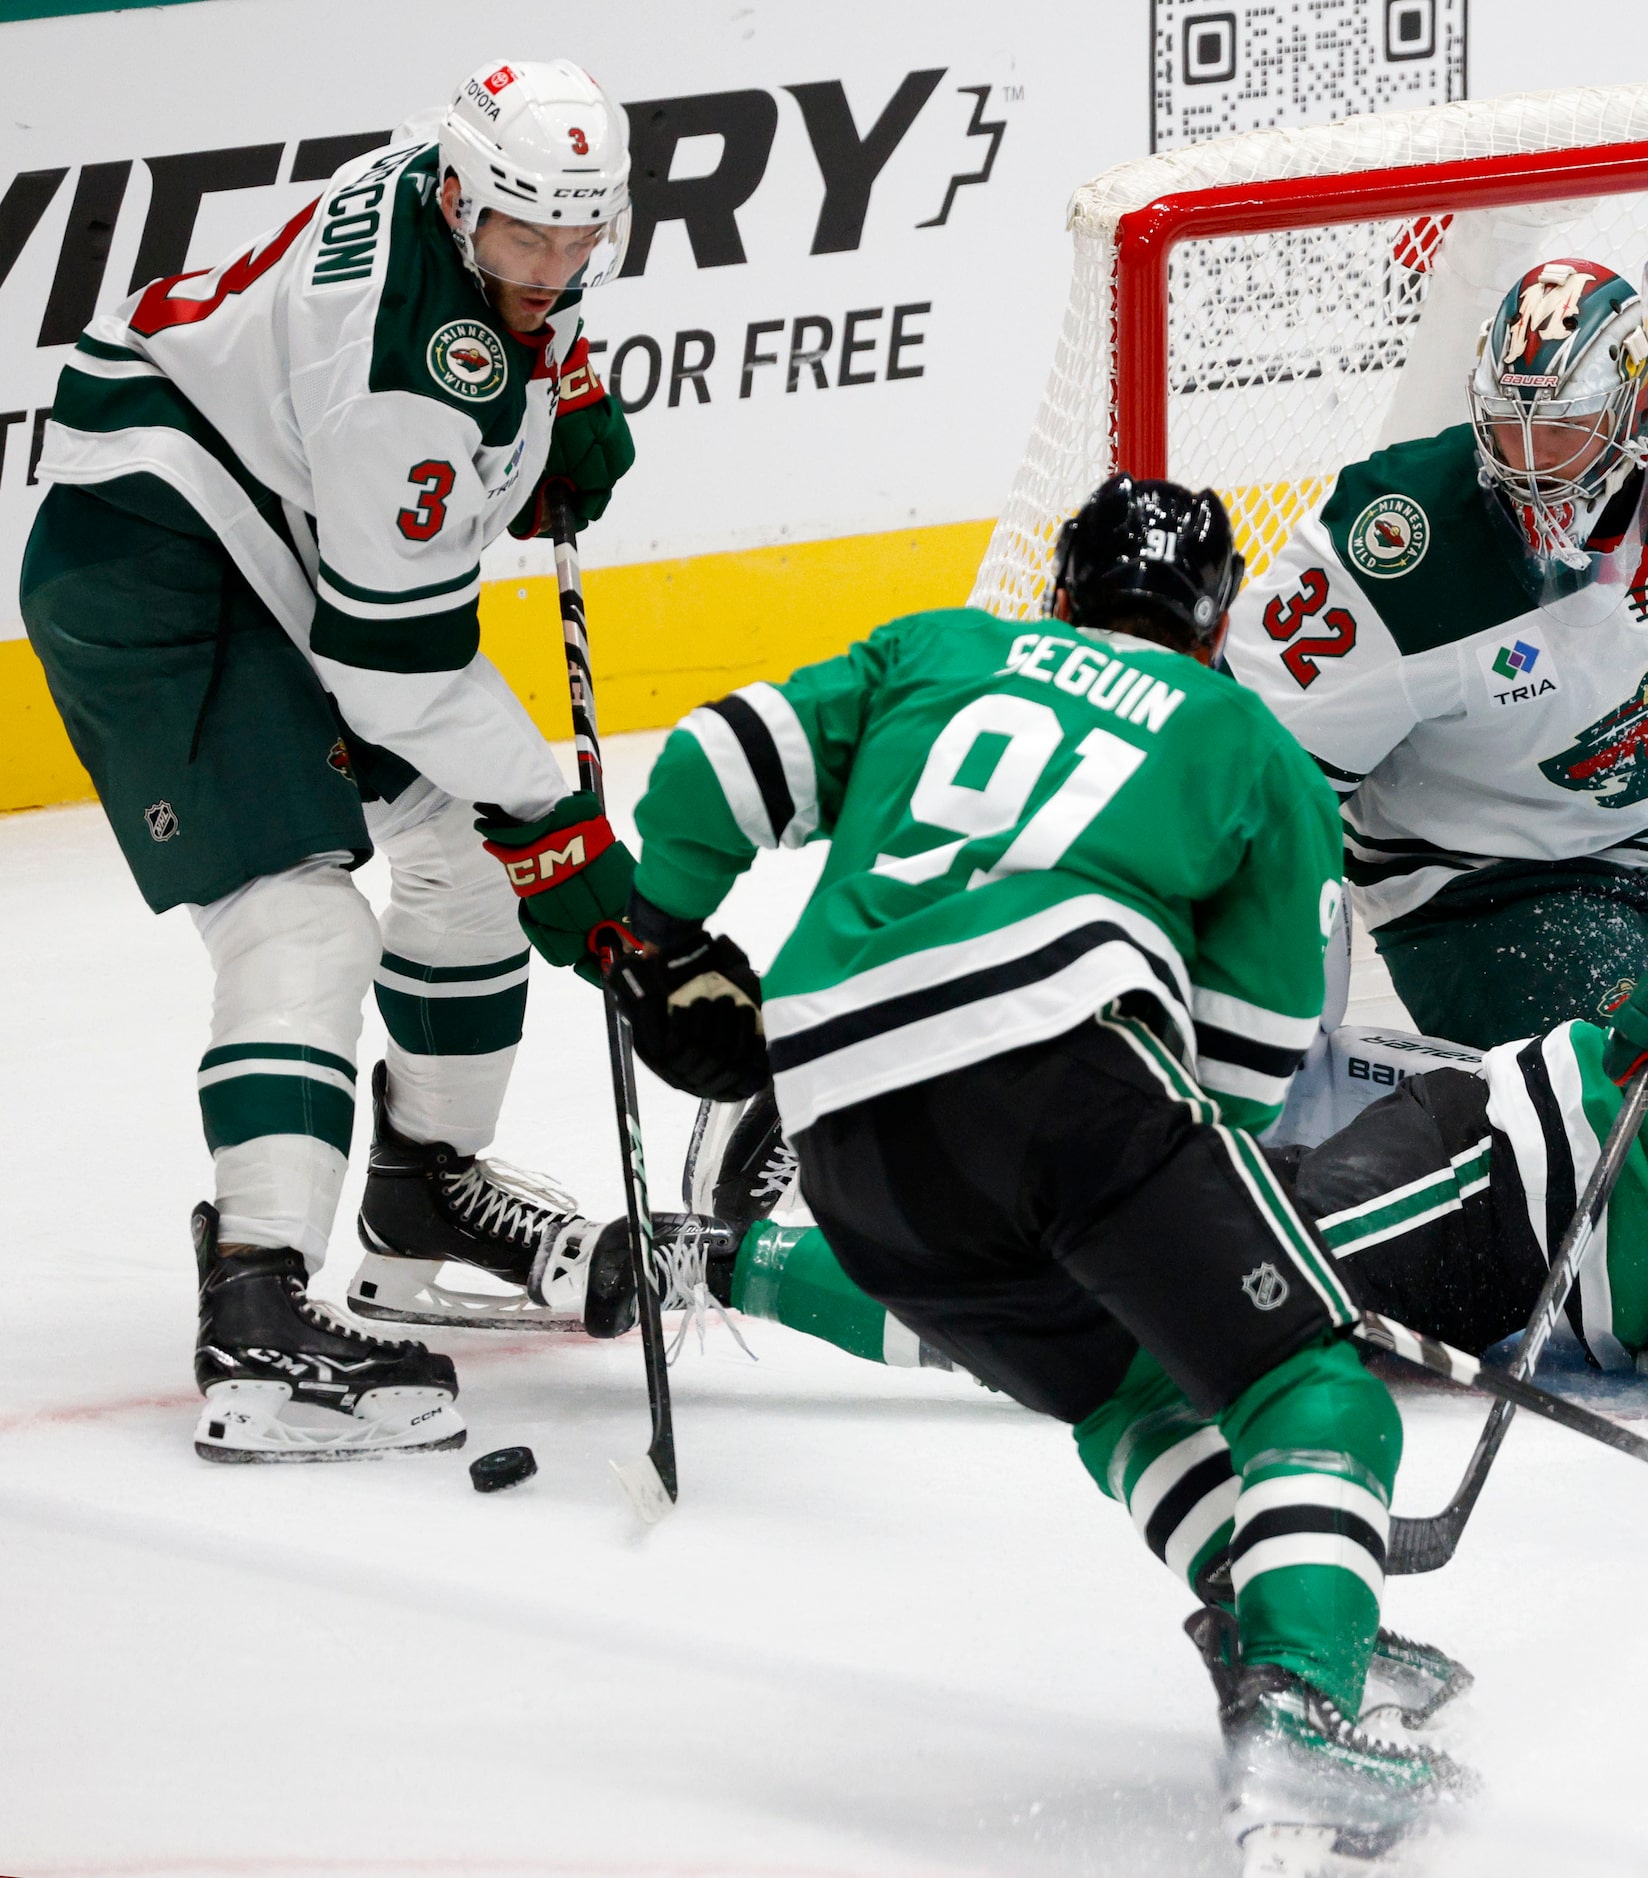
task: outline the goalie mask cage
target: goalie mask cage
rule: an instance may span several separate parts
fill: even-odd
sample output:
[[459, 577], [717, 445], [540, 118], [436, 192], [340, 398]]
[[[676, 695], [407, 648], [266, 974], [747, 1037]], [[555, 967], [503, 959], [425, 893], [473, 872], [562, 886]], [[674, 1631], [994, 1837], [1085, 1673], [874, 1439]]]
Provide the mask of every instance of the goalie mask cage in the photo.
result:
[[1503, 96], [1296, 130], [1248, 132], [1121, 165], [1076, 191], [1067, 214], [1076, 252], [1068, 308], [1034, 427], [970, 599], [1007, 618], [1037, 616], [1059, 523], [1116, 469], [1220, 490], [1252, 576], [1262, 571], [1338, 469], [1379, 447], [1469, 420], [1465, 389], [1481, 326], [1518, 275], [1539, 260], [1581, 255], [1640, 281], [1648, 254], [1648, 84]]

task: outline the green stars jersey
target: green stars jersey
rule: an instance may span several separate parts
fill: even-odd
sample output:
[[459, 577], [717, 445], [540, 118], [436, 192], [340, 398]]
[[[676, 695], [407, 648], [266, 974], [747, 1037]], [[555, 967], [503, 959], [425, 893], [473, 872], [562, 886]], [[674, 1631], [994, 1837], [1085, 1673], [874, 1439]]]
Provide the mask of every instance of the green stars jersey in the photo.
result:
[[840, 657], [799, 671], [784, 685], [754, 684], [690, 714], [667, 741], [636, 816], [645, 843], [636, 888], [678, 918], [708, 917], [758, 850], [828, 836], [832, 852], [817, 888], [765, 981], [767, 1035], [780, 1109], [792, 1135], [829, 1111], [1068, 1030], [1130, 992], [1154, 998], [1170, 1041], [1235, 1123], [1257, 1128], [1273, 1119], [1323, 1006], [1323, 949], [1339, 900], [1339, 840], [1331, 790], [1259, 698], [1188, 658], [1132, 636], [1031, 629], [966, 608], [918, 614], [886, 625]]
[[542, 736], [477, 648], [481, 553], [526, 501], [547, 457], [562, 363], [578, 338], [575, 306], [557, 314], [548, 331], [523, 340], [502, 323], [463, 266], [438, 204], [438, 151], [430, 144], [407, 143], [353, 160], [333, 177], [317, 201], [219, 267], [155, 281], [89, 326], [63, 371], [40, 467], [48, 480], [94, 486], [109, 499], [172, 527], [200, 526], [216, 536], [336, 698], [352, 730], [393, 749], [449, 793], [535, 816], [566, 791]]
[[1640, 574], [1614, 616], [1597, 625], [1566, 625], [1534, 606], [1478, 487], [1472, 430], [1459, 426], [1345, 467], [1320, 505], [1302, 520], [1274, 564], [1234, 605], [1226, 657], [1238, 680], [1258, 693], [1314, 756], [1343, 798], [1347, 877], [1363, 921], [1374, 928], [1414, 910], [1447, 884], [1494, 860], [1600, 858], [1635, 867], [1648, 863], [1648, 613]]

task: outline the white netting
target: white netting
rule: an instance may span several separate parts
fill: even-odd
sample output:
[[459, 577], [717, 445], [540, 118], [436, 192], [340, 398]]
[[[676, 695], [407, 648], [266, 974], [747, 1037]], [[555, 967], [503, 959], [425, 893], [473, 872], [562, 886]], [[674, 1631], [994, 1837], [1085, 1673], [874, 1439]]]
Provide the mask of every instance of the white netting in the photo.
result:
[[[1578, 253], [1637, 279], [1648, 256], [1648, 163], [1641, 193], [1433, 217], [1421, 215], [1181, 242], [1169, 263], [1168, 474], [1194, 487], [1212, 483], [1226, 497], [1251, 574], [1260, 571], [1335, 469], [1378, 446], [1466, 420], [1464, 385], [1479, 327], [1516, 275], [1538, 258]], [[1070, 297], [1055, 359], [1028, 444], [973, 590], [972, 603], [1013, 618], [1036, 614], [1058, 525], [1114, 467], [1113, 367], [1127, 368], [1128, 334], [1114, 331], [1116, 231], [1121, 217], [1169, 194], [1295, 178], [1410, 168], [1462, 159], [1648, 141], [1648, 84], [1504, 96], [1297, 130], [1249, 132], [1121, 165], [1076, 191], [1068, 215], [1076, 247]]]

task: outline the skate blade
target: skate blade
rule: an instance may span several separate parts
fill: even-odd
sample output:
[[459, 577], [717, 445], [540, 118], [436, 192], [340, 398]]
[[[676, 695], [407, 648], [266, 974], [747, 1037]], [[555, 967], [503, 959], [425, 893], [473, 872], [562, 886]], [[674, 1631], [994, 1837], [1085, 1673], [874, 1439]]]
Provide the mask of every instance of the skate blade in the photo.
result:
[[1242, 1878], [1371, 1878], [1376, 1869], [1391, 1870], [1384, 1858], [1393, 1848], [1399, 1835], [1381, 1834], [1365, 1837], [1344, 1837], [1335, 1826], [1271, 1825], [1251, 1828], [1241, 1839]]
[[212, 1384], [195, 1430], [194, 1449], [202, 1459], [228, 1464], [348, 1461], [460, 1448], [466, 1440], [466, 1430], [446, 1391], [433, 1388], [383, 1388], [366, 1392], [352, 1415], [322, 1409], [315, 1424], [286, 1421], [281, 1414], [291, 1401], [290, 1386], [276, 1381], [227, 1381]]
[[466, 1291], [444, 1286], [436, 1280], [444, 1261], [391, 1258], [368, 1252], [349, 1287], [347, 1301], [350, 1312], [368, 1319], [446, 1328], [468, 1328], [572, 1334], [584, 1334], [581, 1307], [570, 1304], [562, 1308], [538, 1306], [522, 1290], [513, 1293]]
[[638, 1516], [648, 1525], [656, 1524], [672, 1511], [675, 1503], [669, 1494], [650, 1455], [645, 1455], [628, 1463], [609, 1462], [618, 1483]]

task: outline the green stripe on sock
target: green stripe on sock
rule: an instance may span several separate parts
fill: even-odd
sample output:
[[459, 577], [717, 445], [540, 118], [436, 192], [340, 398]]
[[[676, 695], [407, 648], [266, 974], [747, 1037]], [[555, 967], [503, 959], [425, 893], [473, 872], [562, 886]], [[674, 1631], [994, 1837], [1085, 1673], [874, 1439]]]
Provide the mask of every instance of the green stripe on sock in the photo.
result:
[[384, 951], [381, 960], [382, 969], [397, 975], [432, 984], [479, 982], [508, 975], [529, 964], [530, 950], [523, 951], [504, 960], [477, 965], [445, 966], [431, 966]]
[[275, 1060], [308, 1063], [340, 1072], [353, 1081], [356, 1073], [353, 1063], [347, 1058], [306, 1045], [279, 1043], [256, 1042], [216, 1047], [208, 1050], [198, 1066], [204, 1071], [229, 1063], [251, 1060]]
[[419, 1055], [444, 1056], [489, 1054], [518, 1044], [523, 1032], [528, 986], [525, 980], [504, 990], [466, 997], [425, 998], [379, 984], [374, 987], [377, 1003], [390, 1036], [403, 1050]]
[[347, 1157], [350, 1147], [354, 1114], [354, 1098], [330, 1084], [300, 1075], [261, 1075], [253, 1073], [213, 1083], [200, 1091], [201, 1114], [208, 1148], [214, 1153], [268, 1135], [306, 1135], [322, 1141]]

